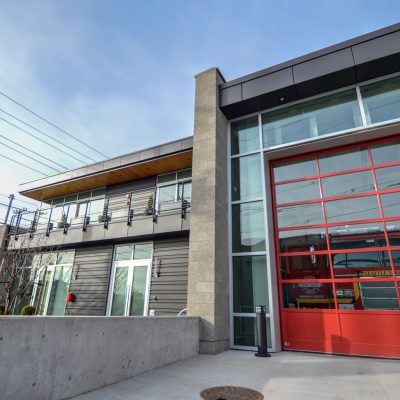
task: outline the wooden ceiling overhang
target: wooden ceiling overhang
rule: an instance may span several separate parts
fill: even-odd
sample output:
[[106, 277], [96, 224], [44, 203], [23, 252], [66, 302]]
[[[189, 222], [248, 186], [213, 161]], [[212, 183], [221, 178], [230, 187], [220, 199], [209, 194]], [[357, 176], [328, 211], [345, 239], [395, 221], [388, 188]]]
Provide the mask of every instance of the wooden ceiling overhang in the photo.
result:
[[[50, 184], [46, 184], [48, 179], [57, 177], [51, 177], [21, 185], [21, 194], [35, 200], [42, 201], [79, 192], [101, 188], [110, 185], [131, 181], [150, 176], [174, 171], [187, 168], [191, 168], [192, 164], [192, 149], [148, 160], [134, 163], [101, 171], [63, 180]], [[25, 189], [26, 185], [31, 187]]]

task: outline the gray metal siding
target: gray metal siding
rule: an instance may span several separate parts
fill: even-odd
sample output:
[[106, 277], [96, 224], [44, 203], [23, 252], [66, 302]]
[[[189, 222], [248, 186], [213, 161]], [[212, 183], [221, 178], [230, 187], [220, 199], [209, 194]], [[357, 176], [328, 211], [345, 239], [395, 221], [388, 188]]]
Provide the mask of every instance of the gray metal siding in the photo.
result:
[[147, 178], [107, 187], [106, 193], [109, 197], [108, 208], [108, 214], [113, 218], [127, 218], [128, 215], [129, 203], [125, 197], [127, 193], [132, 193], [131, 206], [135, 216], [145, 215], [145, 211], [148, 206], [149, 198], [153, 196], [153, 203], [155, 200], [156, 175], [151, 177]]
[[113, 246], [108, 246], [95, 247], [80, 249], [76, 250], [74, 262], [74, 269], [76, 272], [76, 279], [71, 279], [70, 287], [69, 291], [75, 294], [77, 300], [73, 303], [67, 303], [65, 315], [93, 315], [100, 316], [105, 315], [110, 274], [113, 250]]
[[[183, 309], [187, 307], [187, 290], [188, 268], [189, 246], [189, 238], [174, 239], [156, 240], [154, 243], [153, 262], [149, 309], [155, 311], [155, 315], [176, 315]], [[158, 270], [158, 277], [153, 276]]]

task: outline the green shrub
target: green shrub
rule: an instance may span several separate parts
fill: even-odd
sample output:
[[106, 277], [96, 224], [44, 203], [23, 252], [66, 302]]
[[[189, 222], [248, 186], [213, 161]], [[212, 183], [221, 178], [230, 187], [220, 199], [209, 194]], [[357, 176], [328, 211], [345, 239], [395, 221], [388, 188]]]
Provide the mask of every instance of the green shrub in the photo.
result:
[[29, 305], [26, 305], [22, 308], [21, 315], [35, 315], [35, 307]]
[[4, 304], [0, 304], [0, 315], [4, 315], [5, 311], [5, 305]]

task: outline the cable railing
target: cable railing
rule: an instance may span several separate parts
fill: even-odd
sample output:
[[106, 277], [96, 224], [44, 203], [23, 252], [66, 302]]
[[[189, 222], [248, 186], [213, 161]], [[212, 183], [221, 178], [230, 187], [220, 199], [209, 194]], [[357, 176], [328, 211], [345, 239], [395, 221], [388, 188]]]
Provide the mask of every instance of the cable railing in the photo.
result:
[[107, 230], [110, 223], [125, 221], [128, 226], [132, 226], [135, 220], [151, 217], [153, 222], [157, 224], [159, 216], [171, 214], [179, 214], [184, 220], [191, 206], [190, 199], [180, 199], [176, 201], [165, 202], [160, 204], [156, 203], [156, 190], [144, 189], [121, 194], [111, 195], [100, 198], [90, 199], [75, 203], [39, 208], [35, 211], [19, 210], [11, 218], [9, 235], [17, 240], [19, 236], [29, 234], [32, 238], [34, 233], [44, 233], [47, 237], [54, 231], [62, 230], [64, 234], [68, 234], [69, 229], [80, 228], [85, 232], [89, 226], [102, 224]]

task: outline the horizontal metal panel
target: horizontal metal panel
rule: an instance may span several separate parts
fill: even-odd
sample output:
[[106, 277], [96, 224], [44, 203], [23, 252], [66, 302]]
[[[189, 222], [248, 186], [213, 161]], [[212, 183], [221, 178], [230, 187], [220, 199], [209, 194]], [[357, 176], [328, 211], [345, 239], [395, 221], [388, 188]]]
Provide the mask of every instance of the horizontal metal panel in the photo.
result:
[[356, 64], [361, 64], [369, 62], [377, 59], [378, 58], [383, 58], [400, 52], [400, 30], [387, 35], [383, 36], [352, 46], [354, 58]]
[[172, 239], [158, 240], [154, 242], [153, 263], [153, 272], [158, 271], [158, 277], [152, 277], [150, 296], [150, 309], [155, 310], [156, 315], [166, 315], [171, 314], [176, 315], [184, 308], [186, 308], [187, 298], [188, 264], [189, 243], [188, 238], [176, 238]]
[[220, 90], [220, 106], [222, 107], [226, 105], [240, 102], [242, 99], [242, 91], [241, 84], [224, 89]]
[[274, 92], [293, 85], [293, 79], [292, 68], [288, 68], [283, 70], [272, 73], [249, 81], [242, 84], [243, 100], [245, 100], [262, 95], [268, 92]]
[[66, 312], [67, 315], [105, 315], [106, 306], [113, 251], [113, 246], [98, 246], [96, 247], [77, 249], [75, 255], [74, 264], [76, 271], [76, 279], [71, 280], [70, 291], [76, 295], [76, 301], [73, 303], [67, 303]]
[[351, 68], [354, 68], [354, 61], [352, 55], [351, 48], [341, 50], [319, 57], [313, 59], [293, 66], [294, 85], [295, 84], [312, 80], [322, 76], [332, 74], [336, 72]]

